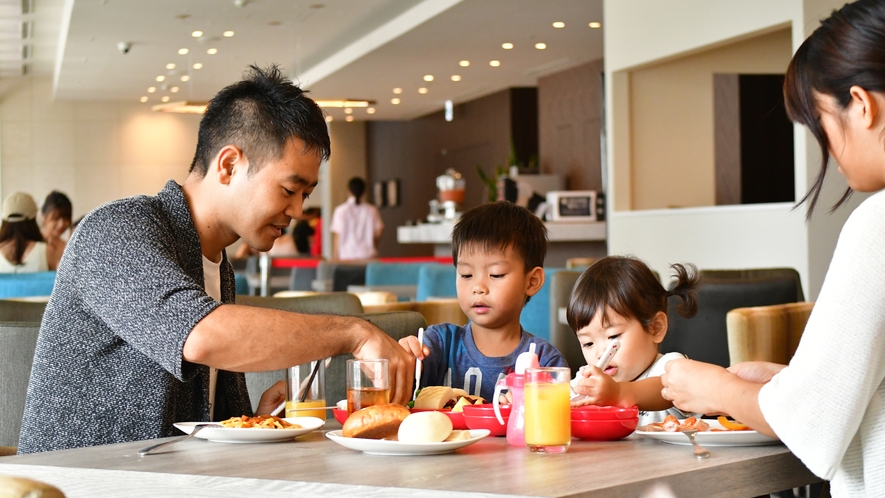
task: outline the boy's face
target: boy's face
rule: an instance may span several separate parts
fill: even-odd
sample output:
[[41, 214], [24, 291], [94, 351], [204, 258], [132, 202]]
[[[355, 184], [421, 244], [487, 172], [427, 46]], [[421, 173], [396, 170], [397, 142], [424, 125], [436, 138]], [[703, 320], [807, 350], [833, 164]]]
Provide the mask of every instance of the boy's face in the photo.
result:
[[[543, 283], [543, 269], [537, 267], [526, 273], [523, 260], [510, 248], [486, 252], [468, 246], [458, 255], [457, 274], [457, 293], [460, 307], [474, 325], [488, 329], [498, 329], [518, 322], [527, 296], [535, 295]], [[541, 275], [539, 282], [538, 271]]]
[[666, 313], [660, 312], [652, 320], [651, 331], [647, 331], [636, 318], [627, 319], [606, 306], [607, 323], [603, 323], [602, 310], [598, 311], [589, 324], [577, 331], [577, 337], [581, 345], [583, 355], [589, 365], [595, 365], [612, 339], [617, 338], [621, 346], [604, 372], [619, 382], [627, 382], [632, 381], [646, 370], [656, 359], [658, 352], [658, 346], [665, 336], [667, 327]]

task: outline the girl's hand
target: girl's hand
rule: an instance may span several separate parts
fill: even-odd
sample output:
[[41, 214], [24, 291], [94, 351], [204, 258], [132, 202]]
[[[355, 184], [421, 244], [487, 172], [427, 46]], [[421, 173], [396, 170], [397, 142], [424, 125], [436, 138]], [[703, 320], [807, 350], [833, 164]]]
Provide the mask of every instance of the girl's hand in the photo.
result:
[[724, 408], [719, 398], [723, 386], [736, 377], [721, 366], [685, 359], [677, 359], [667, 363], [665, 367], [666, 373], [660, 377], [663, 387], [661, 395], [664, 399], [671, 400], [675, 406], [681, 410], [705, 414], [720, 413]]
[[571, 406], [597, 405], [606, 406], [617, 406], [620, 394], [620, 386], [612, 377], [604, 373], [598, 367], [587, 365], [580, 370], [579, 378], [574, 389], [577, 394], [586, 396], [584, 398], [575, 401]]
[[742, 362], [728, 367], [727, 370], [742, 379], [753, 383], [762, 384], [769, 382], [771, 378], [787, 366], [770, 362], [754, 361], [748, 362]]
[[407, 336], [398, 341], [401, 346], [407, 351], [413, 354], [418, 359], [422, 360], [431, 353], [429, 349], [425, 344], [422, 348], [419, 345], [418, 338], [415, 336]]
[[276, 407], [286, 400], [286, 385], [284, 380], [280, 380], [268, 389], [262, 394], [256, 411], [256, 415], [270, 415]]

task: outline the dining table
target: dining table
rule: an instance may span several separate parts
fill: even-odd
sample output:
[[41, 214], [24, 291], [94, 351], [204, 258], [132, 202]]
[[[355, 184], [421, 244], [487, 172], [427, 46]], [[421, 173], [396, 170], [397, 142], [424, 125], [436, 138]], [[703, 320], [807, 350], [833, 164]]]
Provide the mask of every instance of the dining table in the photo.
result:
[[511, 446], [504, 437], [487, 437], [446, 455], [379, 456], [346, 448], [327, 438], [325, 433], [341, 427], [331, 418], [324, 427], [289, 441], [270, 443], [224, 443], [191, 438], [142, 457], [137, 451], [168, 438], [29, 454], [0, 457], [0, 474], [30, 478], [56, 486], [68, 497], [141, 496], [267, 496], [278, 493], [308, 496], [444, 497], [455, 493], [464, 497], [519, 496], [580, 497], [602, 496], [613, 497], [663, 496], [752, 497], [820, 482], [783, 443], [759, 446], [716, 446], [708, 459], [695, 459], [691, 446], [669, 444], [634, 433], [617, 441], [594, 442], [574, 439], [568, 451], [562, 454], [531, 453], [524, 447]]

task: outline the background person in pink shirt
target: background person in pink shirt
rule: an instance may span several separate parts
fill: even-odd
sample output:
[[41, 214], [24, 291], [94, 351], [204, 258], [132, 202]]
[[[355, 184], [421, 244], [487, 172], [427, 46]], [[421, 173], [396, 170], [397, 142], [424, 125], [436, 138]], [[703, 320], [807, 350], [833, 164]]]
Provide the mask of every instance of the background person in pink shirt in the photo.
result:
[[376, 247], [384, 227], [378, 209], [374, 206], [361, 201], [367, 185], [362, 178], [354, 177], [348, 183], [348, 189], [352, 194], [346, 202], [336, 207], [333, 214], [331, 229], [333, 236], [333, 259], [340, 260], [363, 260], [372, 258], [377, 256]]

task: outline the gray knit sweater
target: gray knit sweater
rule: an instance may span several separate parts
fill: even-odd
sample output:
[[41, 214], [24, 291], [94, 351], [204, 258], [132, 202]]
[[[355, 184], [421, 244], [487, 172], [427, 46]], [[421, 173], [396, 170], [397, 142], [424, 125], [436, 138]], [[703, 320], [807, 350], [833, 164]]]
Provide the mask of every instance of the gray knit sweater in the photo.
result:
[[[219, 305], [205, 292], [199, 239], [184, 194], [175, 181], [170, 181], [156, 197], [138, 196], [104, 204], [85, 217], [72, 236], [58, 270], [55, 286], [42, 322], [32, 370], [19, 443], [20, 454], [156, 438], [181, 434], [172, 424], [179, 421], [208, 421], [208, 367], [187, 362], [182, 357], [183, 344], [195, 324]], [[217, 379], [215, 419], [252, 413], [243, 374], [220, 371]], [[221, 273], [223, 303], [234, 302], [235, 289], [233, 270], [225, 256]]]

